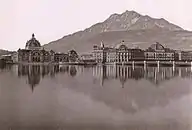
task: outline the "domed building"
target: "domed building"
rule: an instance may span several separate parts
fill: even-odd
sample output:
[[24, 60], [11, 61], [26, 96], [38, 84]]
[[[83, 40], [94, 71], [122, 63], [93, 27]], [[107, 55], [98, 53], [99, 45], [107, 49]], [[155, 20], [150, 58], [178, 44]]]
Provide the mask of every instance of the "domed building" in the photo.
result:
[[124, 63], [135, 60], [144, 60], [144, 51], [138, 48], [133, 49], [132, 47], [132, 49], [127, 47], [124, 43], [125, 42], [124, 40], [119, 43], [119, 44], [112, 48], [110, 47], [105, 47], [104, 44], [100, 47], [95, 45], [93, 47], [94, 51], [93, 49], [93, 55], [96, 62], [99, 63], [99, 62], [102, 63], [109, 62], [113, 63], [115, 62], [120, 63]]
[[115, 48], [119, 50], [124, 50], [124, 51], [128, 50], [128, 48], [124, 43], [124, 41], [120, 42], [122, 43], [117, 44]]
[[165, 47], [158, 42], [156, 42], [152, 44], [149, 48], [153, 50], [154, 51], [161, 51], [161, 52], [165, 51]]
[[37, 40], [36, 39], [34, 34], [32, 34], [32, 38], [28, 41], [27, 42], [25, 48], [25, 49], [32, 50], [40, 50], [41, 49], [41, 45], [39, 41]]
[[47, 51], [41, 46], [40, 42], [36, 39], [34, 34], [32, 34], [32, 38], [26, 42], [25, 49], [19, 49], [17, 52], [17, 60], [19, 63], [23, 63], [30, 62], [28, 63], [35, 62], [53, 62], [54, 60], [54, 52], [52, 51]]
[[161, 44], [158, 42], [153, 43], [147, 50], [146, 48], [145, 55], [145, 59], [148, 60], [155, 60], [159, 61], [157, 60], [164, 61], [168, 61], [166, 60], [173, 61], [175, 58], [175, 51], [172, 50], [168, 48], [166, 48]]
[[121, 43], [116, 46], [117, 52], [117, 62], [128, 62], [131, 57], [131, 52], [129, 48], [128, 50], [128, 48], [124, 43], [124, 41], [121, 42]]
[[41, 46], [40, 42], [36, 39], [34, 34], [32, 34], [32, 38], [26, 42], [25, 49], [19, 49], [12, 57], [14, 63], [42, 63], [59, 62], [68, 62], [69, 55], [64, 53], [57, 53], [52, 50], [50, 51], [46, 50]]

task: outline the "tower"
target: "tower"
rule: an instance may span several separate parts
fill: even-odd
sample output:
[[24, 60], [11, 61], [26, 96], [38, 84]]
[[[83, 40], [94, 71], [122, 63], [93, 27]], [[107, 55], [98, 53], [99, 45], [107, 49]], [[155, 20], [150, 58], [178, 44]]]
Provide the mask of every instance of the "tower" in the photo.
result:
[[101, 41], [100, 47], [103, 48], [104, 48], [104, 43]]

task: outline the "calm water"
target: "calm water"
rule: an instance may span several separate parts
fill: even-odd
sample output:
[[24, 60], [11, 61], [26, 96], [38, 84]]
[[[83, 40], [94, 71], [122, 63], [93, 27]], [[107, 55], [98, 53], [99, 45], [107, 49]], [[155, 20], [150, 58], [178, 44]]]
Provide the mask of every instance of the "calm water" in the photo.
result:
[[0, 129], [3, 130], [73, 130], [191, 130], [192, 92], [191, 90], [192, 86], [192, 68], [172, 68], [160, 67], [162, 68], [149, 67], [145, 69], [141, 67], [137, 67], [133, 68], [128, 66], [95, 66], [91, 67], [75, 66], [13, 66], [1, 67], [0, 72]]

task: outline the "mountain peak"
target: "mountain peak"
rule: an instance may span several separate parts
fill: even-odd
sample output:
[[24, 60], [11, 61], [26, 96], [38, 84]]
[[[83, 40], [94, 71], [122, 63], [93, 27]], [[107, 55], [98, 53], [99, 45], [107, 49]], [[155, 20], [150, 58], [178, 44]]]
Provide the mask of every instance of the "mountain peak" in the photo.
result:
[[[90, 43], [92, 38], [96, 36], [96, 35], [100, 37], [97, 39], [100, 39], [101, 37], [108, 36], [107, 34], [113, 35], [114, 36], [110, 36], [111, 41], [113, 41], [117, 34], [120, 38], [121, 36], [122, 38], [125, 33], [123, 32], [129, 32], [129, 34], [133, 34], [130, 32], [140, 32], [137, 34], [141, 34], [143, 32], [153, 32], [152, 34], [147, 37], [149, 38], [151, 37], [153, 33], [168, 32], [183, 31], [183, 29], [178, 26], [171, 23], [162, 18], [156, 19], [158, 18], [153, 18], [147, 15], [142, 15], [134, 11], [130, 11], [126, 10], [126, 11], [120, 14], [116, 13], [112, 14], [109, 18], [102, 22], [96, 24], [86, 29], [64, 37], [58, 40], [54, 41], [47, 45], [48, 46], [53, 50], [57, 50], [62, 51], [61, 48], [70, 49], [72, 45], [73, 46], [78, 46], [82, 42], [89, 41]], [[81, 52], [81, 49], [77, 50]], [[83, 47], [82, 45], [82, 51], [84, 48]], [[57, 43], [57, 45], [55, 44], [53, 43]], [[106, 38], [107, 37], [103, 38], [106, 39]], [[125, 36], [128, 37], [127, 35]]]
[[[109, 18], [99, 25], [100, 27], [97, 28], [102, 28], [101, 31], [101, 32], [116, 31], [122, 31], [147, 29], [157, 29], [173, 31], [183, 30], [183, 29], [169, 22], [162, 18], [158, 19], [157, 18], [153, 18], [147, 15], [142, 15], [132, 10], [133, 11], [130, 11], [126, 10], [126, 11], [120, 14], [114, 13], [116, 14], [112, 14]], [[93, 28], [92, 30], [94, 30]]]
[[134, 16], [138, 16], [136, 17], [142, 16], [140, 14], [134, 11], [130, 11], [126, 10], [126, 11], [120, 14], [116, 13], [115, 13], [111, 15], [110, 16], [107, 20], [110, 19], [120, 18], [124, 17], [125, 19], [125, 17]]
[[133, 10], [130, 11], [126, 10], [126, 11], [122, 13], [122, 15], [131, 14], [136, 14], [139, 15], [137, 14], [141, 15], [140, 14]]

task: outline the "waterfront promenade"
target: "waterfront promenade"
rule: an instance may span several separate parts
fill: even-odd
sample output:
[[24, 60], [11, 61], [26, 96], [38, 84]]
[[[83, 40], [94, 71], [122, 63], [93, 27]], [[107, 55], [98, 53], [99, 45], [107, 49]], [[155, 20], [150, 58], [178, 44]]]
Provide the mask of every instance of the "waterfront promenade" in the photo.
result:
[[174, 67], [178, 66], [180, 67], [184, 66], [182, 67], [188, 66], [192, 66], [192, 61], [131, 61], [127, 62], [123, 62], [109, 63], [104, 63], [107, 65], [115, 65], [113, 64], [118, 65], [125, 65], [140, 66], [157, 66], [155, 67], [164, 66], [170, 66]]
[[15, 64], [32, 65], [121, 65], [142, 66], [154, 66], [158, 67], [162, 66], [179, 67], [187, 67], [192, 66], [192, 61], [129, 61], [127, 62], [108, 62], [104, 63], [88, 62], [61, 62], [57, 63], [53, 62], [47, 62], [43, 63], [35, 62], [31, 63], [25, 62], [17, 63], [13, 63]]

